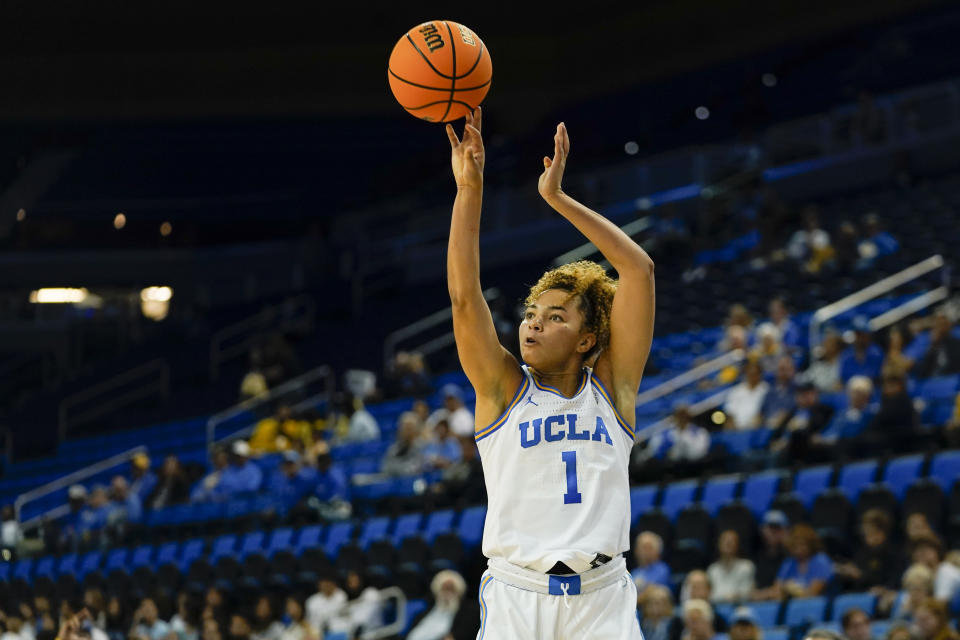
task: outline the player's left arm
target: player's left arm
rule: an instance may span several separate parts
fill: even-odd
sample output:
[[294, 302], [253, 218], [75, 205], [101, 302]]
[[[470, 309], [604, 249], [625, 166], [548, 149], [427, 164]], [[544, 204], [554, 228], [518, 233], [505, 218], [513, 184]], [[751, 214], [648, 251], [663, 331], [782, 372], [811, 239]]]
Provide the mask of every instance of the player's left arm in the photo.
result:
[[632, 423], [634, 418], [635, 398], [652, 343], [655, 305], [654, 263], [648, 254], [623, 231], [603, 216], [573, 199], [562, 190], [561, 183], [570, 147], [569, 137], [565, 125], [561, 122], [554, 137], [554, 158], [544, 157], [544, 172], [540, 177], [538, 188], [541, 195], [548, 204], [569, 221], [602, 253], [619, 275], [619, 283], [611, 309], [609, 349], [601, 354], [595, 368], [610, 386], [621, 414]]

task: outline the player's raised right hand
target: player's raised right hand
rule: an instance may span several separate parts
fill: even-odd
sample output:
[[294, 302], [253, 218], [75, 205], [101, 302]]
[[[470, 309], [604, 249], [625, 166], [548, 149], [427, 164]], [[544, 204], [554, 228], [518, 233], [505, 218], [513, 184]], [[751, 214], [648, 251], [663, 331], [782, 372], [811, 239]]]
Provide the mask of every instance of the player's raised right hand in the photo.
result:
[[451, 158], [453, 172], [458, 188], [482, 188], [483, 183], [484, 149], [481, 134], [481, 110], [478, 106], [474, 111], [465, 117], [465, 125], [462, 142], [457, 136], [451, 124], [446, 125], [446, 132], [450, 141], [452, 153]]

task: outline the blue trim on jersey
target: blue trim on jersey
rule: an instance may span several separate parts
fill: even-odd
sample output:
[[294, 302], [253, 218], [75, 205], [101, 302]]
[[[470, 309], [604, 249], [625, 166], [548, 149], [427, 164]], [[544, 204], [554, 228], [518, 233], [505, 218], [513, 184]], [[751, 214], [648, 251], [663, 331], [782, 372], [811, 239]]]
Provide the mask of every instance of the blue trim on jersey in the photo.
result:
[[585, 368], [582, 372], [582, 377], [580, 385], [574, 395], [569, 398], [565, 396], [556, 388], [545, 384], [537, 380], [535, 375], [531, 370], [531, 378], [533, 379], [535, 386], [539, 389], [556, 395], [568, 400], [573, 398], [580, 394], [586, 386], [587, 376]]
[[482, 640], [485, 631], [485, 627], [487, 608], [484, 598], [484, 591], [487, 585], [493, 580], [493, 576], [488, 576], [486, 580], [482, 582], [479, 592], [479, 599], [481, 611], [481, 628], [478, 640]]
[[484, 428], [475, 432], [475, 440], [478, 442], [490, 435], [500, 428], [506, 421], [512, 410], [516, 407], [520, 400], [526, 393], [529, 387], [529, 382], [530, 378], [525, 373], [524, 379], [513, 398], [504, 412], [496, 421]]
[[631, 440], [635, 439], [635, 432], [623, 418], [612, 399], [612, 397], [600, 381], [596, 376], [592, 376], [591, 380], [595, 385], [598, 391], [611, 407], [620, 426], [625, 433], [630, 436]]

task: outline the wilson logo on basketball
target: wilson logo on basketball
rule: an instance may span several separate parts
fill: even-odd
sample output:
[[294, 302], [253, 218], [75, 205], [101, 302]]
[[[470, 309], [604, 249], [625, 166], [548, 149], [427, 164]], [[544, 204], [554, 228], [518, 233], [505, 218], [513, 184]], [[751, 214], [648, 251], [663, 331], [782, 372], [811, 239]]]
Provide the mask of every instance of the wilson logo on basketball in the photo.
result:
[[465, 27], [461, 25], [457, 25], [462, 38], [463, 42], [471, 46], [476, 46], [475, 40], [470, 32]]
[[444, 42], [438, 30], [434, 24], [428, 23], [419, 30], [423, 37], [428, 48], [431, 53], [436, 50], [444, 47]]

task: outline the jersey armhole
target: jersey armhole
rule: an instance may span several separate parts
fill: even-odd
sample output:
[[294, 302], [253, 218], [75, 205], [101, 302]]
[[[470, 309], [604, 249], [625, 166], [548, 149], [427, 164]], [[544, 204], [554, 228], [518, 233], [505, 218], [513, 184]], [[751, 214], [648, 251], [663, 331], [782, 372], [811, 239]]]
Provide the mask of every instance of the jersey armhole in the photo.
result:
[[632, 444], [635, 440], [635, 431], [622, 416], [611, 396], [597, 376], [591, 374], [591, 381], [601, 396], [610, 406], [621, 429], [629, 438]]
[[530, 376], [524, 369], [523, 373], [524, 377], [520, 385], [512, 399], [500, 417], [492, 423], [482, 429], [475, 430], [475, 441], [478, 442], [498, 430], [506, 421], [510, 414], [517, 405], [522, 397], [525, 395], [530, 385]]

